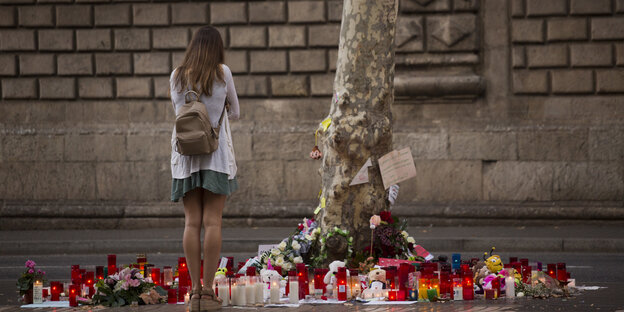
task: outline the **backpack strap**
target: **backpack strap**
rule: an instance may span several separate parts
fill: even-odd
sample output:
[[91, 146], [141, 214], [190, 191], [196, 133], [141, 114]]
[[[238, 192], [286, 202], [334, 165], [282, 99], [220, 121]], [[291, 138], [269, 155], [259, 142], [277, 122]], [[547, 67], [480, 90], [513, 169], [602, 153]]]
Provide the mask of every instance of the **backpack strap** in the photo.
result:
[[217, 135], [219, 134], [222, 123], [228, 103], [227, 96], [226, 98], [223, 110], [219, 120], [218, 125], [215, 129], [217, 129]]
[[190, 94], [194, 94], [195, 96], [195, 100], [198, 101], [199, 101], [199, 95], [196, 91], [192, 90], [188, 90], [184, 93], [185, 101], [186, 103], [190, 102], [189, 97]]

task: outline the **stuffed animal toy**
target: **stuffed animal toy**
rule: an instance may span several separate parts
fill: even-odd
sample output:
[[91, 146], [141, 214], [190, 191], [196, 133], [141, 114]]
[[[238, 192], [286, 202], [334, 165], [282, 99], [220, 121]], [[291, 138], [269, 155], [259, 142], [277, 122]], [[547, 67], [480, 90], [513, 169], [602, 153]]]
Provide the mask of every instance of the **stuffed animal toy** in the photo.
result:
[[[338, 268], [343, 267], [345, 267], [345, 262], [336, 260], [336, 261], [331, 262], [329, 265], [329, 270], [324, 277], [324, 283], [328, 285], [332, 284], [332, 286], [335, 282], [335, 273], [339, 272], [338, 271]], [[347, 273], [348, 275], [348, 270]]]
[[474, 278], [474, 282], [481, 290], [477, 293], [481, 293], [484, 288], [484, 279], [491, 274], [494, 274], [495, 276], [502, 270], [504, 266], [501, 259], [499, 255], [491, 255], [495, 249], [493, 246], [490, 252], [490, 257], [487, 257], [488, 253], [486, 251], [483, 256], [483, 261], [479, 261], [476, 265], [473, 266]]
[[225, 280], [226, 278], [227, 268], [218, 268], [215, 274], [214, 281], [216, 282], [221, 280]]
[[271, 278], [273, 277], [277, 278], [281, 280], [281, 275], [273, 268], [269, 259], [267, 262], [267, 269], [261, 269], [260, 274], [261, 278], [264, 283], [269, 283]]
[[323, 154], [322, 153], [318, 147], [319, 146], [314, 146], [314, 147], [311, 153], [310, 152], [310, 157], [313, 159], [321, 159]]
[[386, 288], [386, 271], [382, 269], [372, 269], [368, 274], [369, 287], [362, 292], [362, 298], [373, 298], [374, 291], [381, 290]]

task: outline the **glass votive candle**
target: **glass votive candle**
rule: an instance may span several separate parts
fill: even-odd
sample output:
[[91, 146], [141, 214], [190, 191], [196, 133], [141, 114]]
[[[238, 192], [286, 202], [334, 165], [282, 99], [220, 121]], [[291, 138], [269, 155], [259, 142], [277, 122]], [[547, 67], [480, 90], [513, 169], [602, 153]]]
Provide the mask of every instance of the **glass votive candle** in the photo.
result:
[[69, 286], [69, 305], [72, 307], [76, 307], [78, 306], [76, 297], [79, 295], [80, 289], [79, 285], [78, 285], [73, 284]]
[[397, 290], [389, 290], [388, 293], [388, 301], [397, 301]]
[[178, 293], [178, 302], [184, 302], [185, 297], [185, 293], [186, 295], [188, 291], [188, 287], [184, 286], [179, 286]]
[[173, 283], [173, 274], [171, 266], [165, 266], [163, 269], [163, 281], [164, 285], [169, 285], [170, 287]]
[[168, 296], [167, 303], [170, 304], [177, 304], [178, 299], [177, 297], [177, 293], [176, 289], [172, 288], [171, 288], [167, 290]]

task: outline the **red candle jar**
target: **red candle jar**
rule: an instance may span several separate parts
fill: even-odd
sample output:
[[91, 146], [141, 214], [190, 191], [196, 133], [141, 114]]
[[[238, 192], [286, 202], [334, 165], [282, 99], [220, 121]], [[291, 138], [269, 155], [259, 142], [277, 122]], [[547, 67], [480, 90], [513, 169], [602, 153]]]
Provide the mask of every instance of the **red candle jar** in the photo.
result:
[[509, 263], [517, 262], [518, 260], [518, 258], [516, 257], [509, 257]]
[[106, 278], [104, 277], [103, 266], [96, 266], [96, 269], [95, 274], [96, 280], [100, 280]]
[[[299, 285], [299, 299], [305, 299], [305, 295], [309, 294], [309, 288], [307, 279], [308, 279], [307, 269], [304, 263], [299, 263], [296, 265], [296, 269]], [[346, 278], [346, 274], [345, 272], [345, 276]]]
[[346, 269], [345, 267], [341, 267], [336, 274], [337, 288], [337, 299], [340, 301], [346, 301], [347, 299], [347, 274]]
[[59, 299], [61, 291], [61, 287], [59, 287], [60, 282], [56, 281], [51, 281], [50, 284], [51, 301], [59, 301]]
[[179, 269], [178, 274], [178, 281], [180, 286], [183, 287], [189, 286], [188, 279], [188, 271], [185, 266], [183, 269]]
[[86, 269], [80, 269], [81, 282], [81, 286], [82, 284], [86, 284], [87, 278], [86, 273]]
[[[187, 265], [185, 257], [179, 257], [178, 260], [178, 270], [187, 270]], [[229, 267], [228, 270], [228, 272], [230, 272], [232, 271]]]
[[395, 290], [389, 290], [388, 293], [388, 301], [397, 301], [397, 291]]
[[186, 293], [187, 293], [188, 289], [186, 286], [179, 286], [178, 293], [178, 302], [184, 302], [184, 298]]
[[407, 263], [401, 263], [399, 267], [398, 278], [398, 289], [403, 290], [408, 288], [408, 278], [410, 267], [411, 265]]
[[253, 266], [249, 266], [248, 268], [247, 266], [246, 272], [246, 276], [255, 276], [256, 274], [256, 268]]
[[78, 306], [77, 301], [77, 299], [76, 299], [80, 291], [80, 287], [79, 285], [71, 284], [69, 288], [69, 305], [72, 307], [76, 307]]
[[406, 301], [406, 293], [408, 290], [407, 288], [402, 290], [400, 288], [397, 292], [397, 301]]
[[487, 300], [491, 300], [496, 299], [496, 291], [493, 289], [485, 289], [485, 299]]
[[473, 279], [471, 275], [464, 275], [462, 278], [462, 290], [463, 300], [473, 300], [474, 298], [474, 288], [473, 290], [474, 284]]
[[527, 265], [523, 265], [521, 268], [522, 281], [527, 284], [531, 282], [532, 269], [531, 267]]
[[86, 272], [86, 281], [85, 283], [89, 290], [88, 295], [89, 298], [93, 298], [92, 297], [95, 293], [94, 282], [95, 284], [95, 272], [91, 271], [90, 272]]
[[169, 304], [176, 304], [177, 302], [177, 296], [176, 289], [171, 289], [171, 288], [167, 290], [168, 297], [167, 302]]
[[556, 279], [556, 273], [557, 269], [556, 264], [550, 263], [551, 264], [547, 264], [547, 275], [554, 279]]
[[280, 276], [283, 275], [283, 271], [281, 266], [273, 266], [274, 269]]
[[108, 274], [111, 275], [115, 274], [116, 272], [116, 255], [112, 254], [111, 254], [107, 256], [108, 264]]
[[495, 298], [497, 298], [499, 297], [501, 292], [500, 288], [501, 284], [500, 282], [500, 278], [496, 277], [498, 278], [494, 278], [491, 283], [492, 287], [492, 288], [495, 292]]
[[386, 272], [386, 279], [388, 286], [389, 289], [396, 289], [397, 287], [395, 279], [396, 275], [396, 267], [392, 266], [391, 267], [387, 267], [384, 269]]
[[450, 275], [448, 271], [441, 271], [440, 274], [440, 297], [443, 298], [450, 298], [450, 296], [452, 292], [452, 288]]
[[321, 296], [324, 292], [325, 285], [324, 282], [324, 276], [323, 271], [324, 270], [316, 268], [318, 269], [314, 269], [314, 284], [315, 290], [316, 292], [320, 292]]
[[566, 263], [557, 263], [557, 279], [560, 281], [567, 281]]
[[42, 296], [43, 298], [47, 298], [49, 294], [48, 291], [48, 290], [49, 289], [45, 288], [43, 289], [42, 290]]
[[151, 276], [152, 280], [155, 285], [161, 285], [161, 279], [160, 268], [152, 268], [151, 271]]
[[74, 284], [80, 284], [82, 279], [80, 275], [80, 270], [79, 265], [71, 265], [71, 283]]
[[529, 266], [529, 260], [526, 258], [522, 258], [524, 259], [520, 259], [520, 262], [522, 266]]

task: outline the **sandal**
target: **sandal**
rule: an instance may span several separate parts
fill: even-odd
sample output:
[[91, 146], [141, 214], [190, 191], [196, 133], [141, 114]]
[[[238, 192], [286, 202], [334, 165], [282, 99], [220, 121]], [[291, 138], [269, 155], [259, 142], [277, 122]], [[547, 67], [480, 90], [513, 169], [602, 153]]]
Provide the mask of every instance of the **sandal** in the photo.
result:
[[222, 307], [222, 299], [217, 297], [213, 289], [209, 287], [205, 287], [201, 289], [200, 308], [201, 312], [207, 311], [211, 311], [219, 309]]
[[189, 311], [192, 312], [200, 312], [200, 305], [201, 297], [200, 299], [201, 293], [201, 291], [199, 290], [193, 290], [191, 294], [191, 297], [189, 301]]

